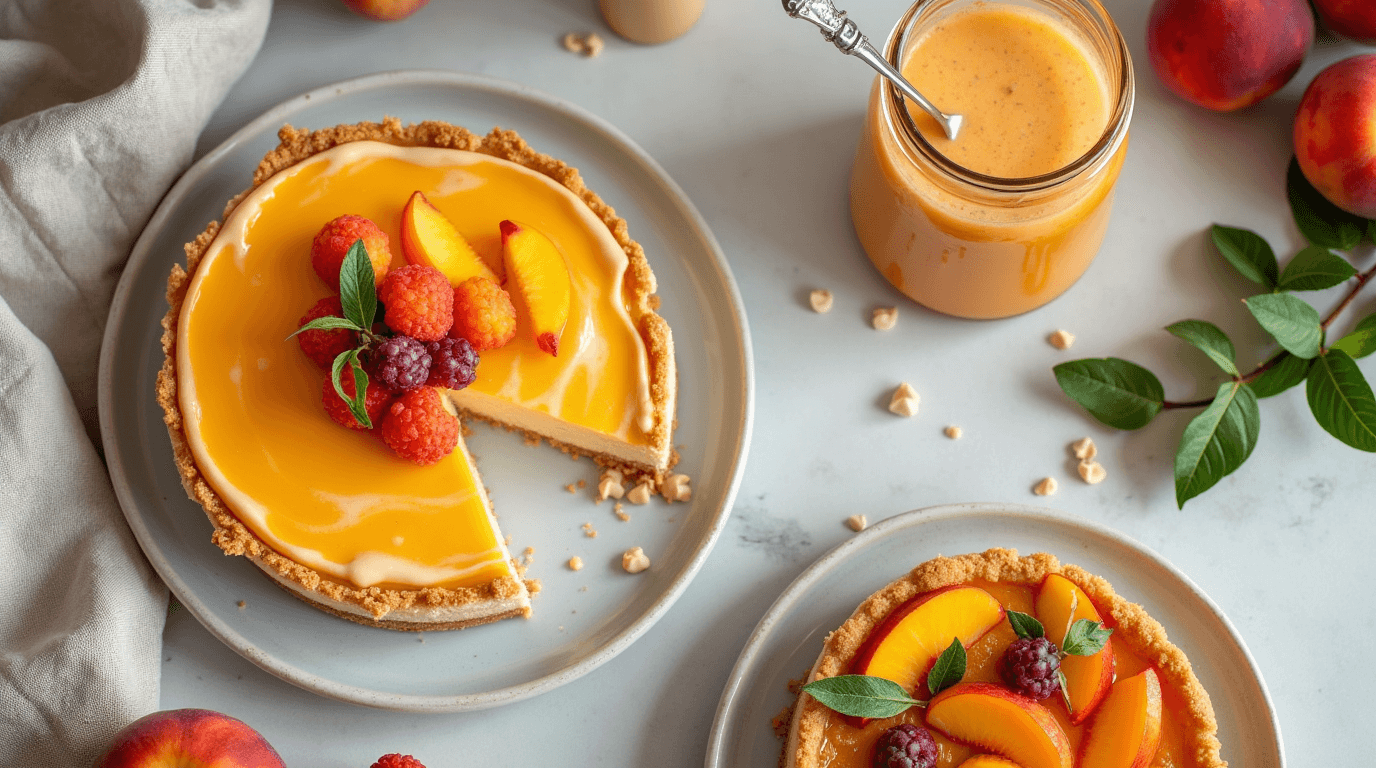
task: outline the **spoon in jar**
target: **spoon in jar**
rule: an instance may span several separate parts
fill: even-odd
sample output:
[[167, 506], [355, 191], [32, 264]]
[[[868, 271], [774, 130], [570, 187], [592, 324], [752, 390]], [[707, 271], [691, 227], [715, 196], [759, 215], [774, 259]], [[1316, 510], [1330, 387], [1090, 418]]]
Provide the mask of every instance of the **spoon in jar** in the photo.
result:
[[906, 97], [914, 102], [940, 125], [948, 139], [955, 140], [963, 122], [963, 115], [944, 113], [923, 96], [910, 82], [881, 55], [858, 29], [855, 23], [846, 17], [846, 13], [837, 9], [831, 0], [782, 0], [785, 11], [792, 17], [807, 20], [820, 28], [825, 39], [833, 44], [842, 52], [860, 58], [895, 85]]

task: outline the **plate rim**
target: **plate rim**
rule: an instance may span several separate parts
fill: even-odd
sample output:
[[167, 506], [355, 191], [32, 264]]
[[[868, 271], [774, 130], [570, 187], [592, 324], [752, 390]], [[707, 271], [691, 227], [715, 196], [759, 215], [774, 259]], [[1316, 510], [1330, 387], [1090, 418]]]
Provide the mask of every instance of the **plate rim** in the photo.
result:
[[1275, 739], [1279, 768], [1286, 766], [1283, 736], [1274, 702], [1254, 656], [1229, 618], [1201, 588], [1168, 560], [1140, 542], [1104, 524], [1048, 508], [1022, 504], [995, 502], [967, 502], [918, 508], [889, 517], [837, 545], [812, 563], [789, 584], [770, 606], [752, 631], [730, 672], [717, 706], [709, 733], [705, 761], [705, 768], [728, 768], [727, 739], [739, 718], [735, 710], [745, 678], [761, 660], [763, 649], [775, 625], [794, 610], [798, 599], [837, 565], [874, 541], [906, 529], [963, 517], [995, 515], [1026, 521], [1047, 522], [1083, 529], [1111, 540], [1134, 551], [1157, 565], [1187, 586], [1223, 625], [1240, 651], [1260, 689]]
[[[284, 100], [242, 126], [185, 170], [165, 194], [135, 242], [112, 296], [97, 368], [99, 428], [108, 471], [121, 510], [147, 560], [170, 591], [213, 636], [263, 670], [291, 684], [335, 700], [389, 710], [442, 713], [479, 710], [509, 704], [545, 693], [588, 674], [624, 651], [654, 625], [680, 597], [704, 565], [727, 522], [743, 477], [753, 432], [755, 409], [755, 377], [753, 348], [744, 302], [732, 271], [709, 225], [682, 189], [646, 151], [610, 123], [578, 105], [523, 84], [477, 74], [438, 69], [413, 69], [374, 73], [325, 85]], [[737, 395], [743, 407], [726, 492], [705, 537], [683, 569], [640, 617], [597, 649], [575, 663], [524, 682], [477, 693], [430, 695], [389, 693], [331, 680], [265, 653], [215, 615], [177, 574], [139, 515], [128, 511], [137, 505], [114, 428], [114, 349], [124, 326], [123, 319], [133, 295], [133, 277], [153, 255], [153, 243], [168, 224], [172, 212], [227, 155], [267, 132], [272, 133], [303, 108], [347, 98], [351, 95], [403, 84], [438, 86], [493, 93], [559, 113], [603, 138], [644, 170], [648, 179], [659, 185], [708, 251], [725, 291], [743, 371]]]

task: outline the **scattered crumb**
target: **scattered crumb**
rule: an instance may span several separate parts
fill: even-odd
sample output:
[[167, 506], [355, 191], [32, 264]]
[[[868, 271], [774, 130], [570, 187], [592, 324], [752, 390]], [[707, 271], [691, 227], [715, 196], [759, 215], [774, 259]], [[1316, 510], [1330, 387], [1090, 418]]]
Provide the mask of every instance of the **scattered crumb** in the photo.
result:
[[637, 546], [623, 553], [622, 562], [622, 567], [627, 573], [636, 574], [644, 571], [650, 567], [650, 560], [641, 547]]
[[859, 532], [864, 530], [868, 527], [867, 517], [862, 514], [856, 514], [847, 518], [845, 522], [848, 527], [855, 532]]
[[641, 482], [626, 495], [626, 499], [632, 504], [641, 505], [648, 503], [651, 497], [651, 490], [648, 482]]
[[1093, 485], [1102, 482], [1107, 476], [1106, 470], [1097, 462], [1085, 460], [1080, 462], [1077, 469], [1081, 478], [1085, 483]]
[[1055, 348], [1059, 350], [1069, 349], [1073, 344], [1075, 340], [1075, 336], [1064, 329], [1053, 332], [1048, 338], [1048, 342]]
[[532, 595], [540, 593], [543, 587], [542, 581], [539, 579], [530, 579], [525, 582], [528, 590]]
[[949, 438], [953, 440], [959, 440], [963, 435], [963, 430], [960, 426], [951, 425], [944, 428], [943, 433]]
[[622, 471], [614, 469], [606, 469], [600, 477], [597, 487], [596, 499], [597, 504], [608, 498], [621, 499], [625, 494], [625, 490], [623, 485], [624, 479]]
[[540, 445], [540, 439], [531, 435], [527, 434], [524, 438], [523, 442], [527, 446], [536, 446]]
[[1058, 488], [1058, 483], [1054, 477], [1046, 477], [1037, 484], [1033, 489], [1034, 494], [1041, 496], [1047, 496], [1055, 494]]
[[571, 494], [577, 493], [577, 486], [571, 483], [565, 486], [565, 490]]
[[1072, 443], [1070, 447], [1074, 456], [1082, 461], [1092, 461], [1097, 455], [1097, 448], [1091, 437], [1085, 437]]
[[591, 538], [596, 538], [598, 532], [593, 527], [592, 522], [586, 522], [582, 525], [582, 529], [586, 537]]
[[528, 558], [533, 557], [535, 550], [533, 546], [529, 546], [525, 548], [525, 549], [523, 554]]
[[918, 412], [920, 397], [913, 387], [908, 382], [902, 382], [894, 391], [888, 408], [891, 413], [906, 417], [915, 416]]
[[833, 295], [829, 290], [821, 289], [812, 290], [809, 297], [810, 305], [816, 313], [823, 314], [828, 312], [832, 309], [834, 302]]
[[577, 571], [583, 569], [583, 562], [581, 558], [577, 556], [574, 556], [569, 559], [567, 564], [570, 570]]
[[506, 535], [504, 538], [504, 545], [508, 547], [510, 546], [512, 539], [510, 535]]
[[576, 484], [578, 489], [585, 489], [587, 486], [587, 482], [583, 479], [579, 479]]
[[558, 631], [563, 632], [565, 628], [564, 627], [563, 625], [559, 625], [558, 627]]
[[874, 309], [872, 316], [872, 324], [875, 329], [883, 331], [889, 330], [896, 326], [897, 318], [897, 307], [881, 307]]
[[237, 607], [241, 610], [246, 609], [247, 604], [245, 600], [241, 600], [237, 602]]
[[605, 44], [601, 37], [595, 33], [578, 33], [570, 32], [561, 37], [561, 44], [568, 51], [590, 58], [600, 56]]
[[417, 635], [418, 643], [423, 644], [425, 643], [425, 639], [422, 632], [418, 632]]
[[684, 474], [672, 474], [664, 480], [661, 492], [666, 501], [670, 503], [677, 502], [686, 502], [691, 500], [692, 492], [690, 485], [690, 477]]
[[578, 591], [581, 592], [588, 592], [588, 588], [585, 584], [585, 586], [580, 587]]
[[771, 726], [776, 737], [780, 740], [786, 739], [791, 726], [793, 710], [793, 704], [785, 706], [785, 707], [771, 719]]
[[614, 505], [613, 512], [620, 521], [625, 522], [630, 521], [631, 517], [630, 514], [624, 511], [623, 503], [617, 502]]

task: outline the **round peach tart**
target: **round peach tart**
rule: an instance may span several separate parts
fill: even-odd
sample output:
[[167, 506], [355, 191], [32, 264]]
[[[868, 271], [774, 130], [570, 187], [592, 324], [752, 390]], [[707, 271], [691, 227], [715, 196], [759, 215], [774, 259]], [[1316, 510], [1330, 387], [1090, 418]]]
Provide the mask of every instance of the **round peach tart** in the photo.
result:
[[841, 627], [829, 635], [793, 709], [783, 761], [785, 768], [1158, 768], [1224, 768], [1212, 705], [1183, 652], [1168, 641], [1165, 630], [1140, 607], [1120, 597], [1106, 581], [1044, 553], [1020, 558], [1014, 550], [992, 549], [985, 552], [930, 560], [867, 598]]
[[451, 629], [529, 613], [531, 591], [499, 530], [480, 476], [463, 442], [460, 419], [475, 418], [524, 432], [577, 456], [587, 455], [625, 480], [657, 486], [671, 465], [676, 382], [670, 327], [657, 313], [654, 272], [621, 218], [584, 184], [576, 168], [531, 149], [515, 132], [495, 129], [485, 137], [436, 121], [407, 126], [389, 119], [310, 132], [286, 126], [245, 190], [186, 248], [187, 264], [171, 269], [158, 393], [184, 487], [214, 524], [213, 541], [228, 554], [246, 556], [282, 587], [319, 608], [358, 622], [395, 629]]

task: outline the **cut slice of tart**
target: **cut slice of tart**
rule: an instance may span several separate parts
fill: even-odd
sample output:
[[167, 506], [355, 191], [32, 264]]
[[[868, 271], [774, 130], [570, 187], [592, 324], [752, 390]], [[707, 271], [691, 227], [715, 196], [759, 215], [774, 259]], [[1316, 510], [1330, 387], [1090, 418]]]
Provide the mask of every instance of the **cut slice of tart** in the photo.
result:
[[[1092, 759], [1097, 766], [1122, 764], [1121, 768], [1224, 768], [1212, 705], [1183, 652], [1168, 640], [1164, 628], [1141, 607], [1120, 597], [1105, 580], [1043, 553], [1020, 557], [1013, 550], [991, 549], [986, 552], [929, 560], [864, 600], [845, 623], [827, 637], [806, 682], [865, 672], [856, 662], [912, 645], [911, 636], [926, 631], [918, 626], [899, 631], [916, 612], [911, 606], [936, 605], [931, 596], [951, 595], [953, 588], [986, 595], [998, 602], [1005, 619], [985, 633], [991, 610], [972, 596], [968, 618], [940, 611], [941, 634], [953, 634], [964, 643], [967, 662], [962, 676], [928, 701], [929, 691], [912, 688], [912, 675], [890, 677], [924, 703], [885, 719], [862, 719], [835, 712], [804, 691], [794, 705], [781, 765], [785, 768], [866, 768], [882, 764], [874, 749], [882, 734], [901, 723], [927, 729], [937, 745], [937, 768], [980, 764], [1064, 768]], [[1064, 638], [1066, 629], [1037, 623], [1029, 635], [1027, 619], [1065, 621], [1096, 615], [1113, 631], [1106, 646], [1082, 656], [1064, 655], [1062, 662], [1110, 653], [1108, 664], [1116, 665], [1117, 679], [1108, 695], [1034, 698], [1022, 679], [1011, 683], [1000, 672], [1001, 658], [1020, 635]], [[1084, 713], [1068, 712], [1067, 699], [1096, 708]], [[1099, 675], [1101, 667], [1085, 664], [1084, 675]], [[1080, 606], [1080, 595], [1093, 604]]]
[[311, 242], [323, 223], [348, 213], [372, 219], [390, 238], [394, 267], [402, 265], [402, 210], [417, 191], [447, 218], [481, 258], [500, 274], [501, 222], [512, 219], [535, 227], [555, 244], [568, 267], [571, 287], [567, 322], [555, 356], [541, 349], [519, 315], [516, 337], [504, 347], [482, 353], [475, 382], [463, 391], [448, 391], [446, 407], [547, 440], [575, 456], [590, 455], [599, 463], [656, 483], [672, 464], [675, 376], [671, 331], [656, 311], [655, 275], [620, 217], [583, 183], [576, 169], [531, 149], [514, 132], [495, 129], [483, 138], [457, 126], [431, 122], [408, 126], [391, 119], [310, 132], [286, 127], [255, 173], [252, 187], [228, 203], [223, 226], [213, 222], [187, 249], [187, 267], [171, 270], [158, 392], [183, 484], [216, 526], [212, 539], [228, 554], [245, 555], [282, 586], [315, 606], [365, 624], [398, 629], [449, 629], [529, 614], [531, 589], [508, 551], [472, 458], [463, 444], [438, 463], [422, 467], [398, 457], [369, 432], [341, 429], [320, 407], [324, 372], [290, 339], [306, 310], [333, 291], [311, 270]]

